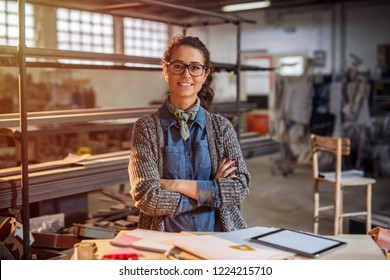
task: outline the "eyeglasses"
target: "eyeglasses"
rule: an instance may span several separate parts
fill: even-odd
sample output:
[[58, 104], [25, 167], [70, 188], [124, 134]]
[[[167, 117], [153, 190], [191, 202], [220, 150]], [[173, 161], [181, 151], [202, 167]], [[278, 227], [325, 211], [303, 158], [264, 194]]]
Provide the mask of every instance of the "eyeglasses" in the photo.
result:
[[181, 62], [170, 62], [166, 63], [168, 70], [173, 74], [182, 75], [185, 71], [187, 68], [191, 76], [195, 77], [200, 76], [203, 74], [205, 69], [207, 69], [207, 67], [203, 65], [196, 63], [189, 64], [185, 64]]

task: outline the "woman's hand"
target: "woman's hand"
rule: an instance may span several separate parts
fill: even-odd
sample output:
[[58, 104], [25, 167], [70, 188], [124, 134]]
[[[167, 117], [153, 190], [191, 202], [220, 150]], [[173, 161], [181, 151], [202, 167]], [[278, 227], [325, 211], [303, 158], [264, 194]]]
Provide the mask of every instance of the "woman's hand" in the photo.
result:
[[234, 178], [238, 176], [233, 172], [238, 168], [235, 166], [231, 166], [233, 165], [235, 161], [233, 160], [229, 160], [226, 158], [224, 158], [219, 165], [217, 172], [214, 178], [214, 179], [223, 178]]

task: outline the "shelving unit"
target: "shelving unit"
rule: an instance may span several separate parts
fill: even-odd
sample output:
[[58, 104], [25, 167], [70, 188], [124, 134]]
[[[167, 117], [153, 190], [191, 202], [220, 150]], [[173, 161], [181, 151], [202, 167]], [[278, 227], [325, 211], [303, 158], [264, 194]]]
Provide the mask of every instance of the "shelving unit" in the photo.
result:
[[[30, 195], [29, 189], [33, 192], [33, 202], [41, 198], [34, 187], [36, 174], [30, 178], [29, 173], [28, 148], [28, 125], [36, 123], [44, 123], [49, 120], [63, 123], [81, 119], [85, 120], [96, 119], [96, 112], [89, 110], [90, 114], [67, 114], [63, 112], [53, 112], [27, 113], [26, 98], [26, 68], [33, 67], [67, 68], [76, 69], [104, 69], [127, 70], [161, 71], [159, 59], [118, 54], [109, 54], [26, 47], [25, 40], [25, 0], [18, 0], [19, 16], [19, 47], [0, 46], [0, 65], [18, 67], [19, 71], [19, 118], [15, 115], [0, 117], [0, 127], [6, 128], [15, 126], [19, 124], [20, 129], [21, 159], [21, 172], [13, 182], [16, 192], [11, 194], [11, 199], [6, 194], [5, 198], [20, 202], [20, 191], [22, 197], [21, 201], [23, 208], [22, 215], [23, 221], [29, 221], [30, 215], [29, 211]], [[230, 15], [220, 14], [152, 0], [138, 0], [136, 1], [127, 1], [123, 4], [131, 5], [135, 3], [143, 3], [146, 10], [154, 10], [149, 16], [144, 13], [130, 12], [122, 13], [122, 7], [112, 7], [100, 11], [116, 16], [124, 16], [162, 22], [183, 27], [183, 34], [189, 27], [223, 24], [234, 24], [237, 29], [236, 64], [215, 63], [216, 71], [233, 71], [237, 76], [236, 112], [239, 117], [242, 110], [240, 104], [240, 72], [244, 70], [260, 71], [273, 69], [241, 65], [240, 57], [241, 49], [241, 24], [255, 22]], [[54, 7], [59, 7], [98, 12], [92, 2], [80, 1], [64, 1], [30, 0], [29, 3], [39, 5]], [[60, 58], [69, 59], [109, 61], [117, 64], [111, 65], [66, 64], [55, 61]], [[30, 257], [29, 238], [29, 223], [25, 222], [23, 227], [24, 255]], [[170, 17], [168, 13], [155, 12], [157, 8], [164, 11], [171, 10], [182, 13], [182, 17]], [[107, 117], [116, 118], [123, 112], [115, 112], [111, 111], [102, 114], [103, 118]], [[134, 67], [124, 65], [128, 63], [139, 63], [147, 66]], [[25, 58], [39, 58], [39, 62], [27, 62]], [[240, 124], [238, 123], [237, 132], [240, 136]], [[8, 205], [6, 202], [1, 205]], [[140, 114], [145, 114], [143, 110]]]

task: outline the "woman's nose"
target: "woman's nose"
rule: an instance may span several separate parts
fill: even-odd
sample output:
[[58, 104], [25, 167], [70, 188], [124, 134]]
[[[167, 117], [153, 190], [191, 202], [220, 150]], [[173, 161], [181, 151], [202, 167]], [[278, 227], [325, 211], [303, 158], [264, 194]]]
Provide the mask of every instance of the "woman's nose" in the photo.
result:
[[185, 69], [182, 75], [186, 76], [187, 77], [191, 77], [190, 70], [189, 72], [189, 67], [185, 67]]

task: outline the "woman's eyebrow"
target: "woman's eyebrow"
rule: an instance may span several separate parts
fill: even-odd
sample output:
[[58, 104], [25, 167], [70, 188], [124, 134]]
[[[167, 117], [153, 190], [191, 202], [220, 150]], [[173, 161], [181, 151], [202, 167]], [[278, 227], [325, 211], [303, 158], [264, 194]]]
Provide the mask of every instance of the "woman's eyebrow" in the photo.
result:
[[[190, 64], [198, 64], [202, 65], [202, 63], [198, 61], [191, 61]], [[181, 60], [177, 59], [177, 60], [172, 61], [172, 63], [176, 62], [180, 62], [184, 64], [185, 64], [183, 60]]]

